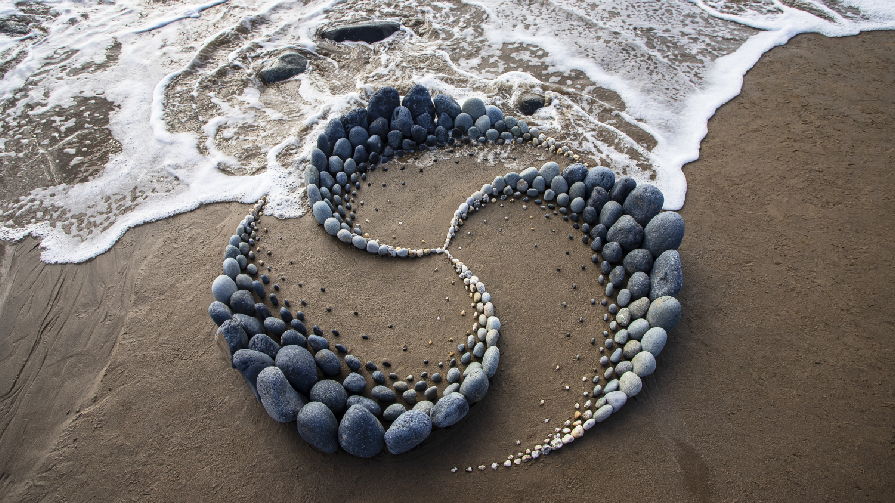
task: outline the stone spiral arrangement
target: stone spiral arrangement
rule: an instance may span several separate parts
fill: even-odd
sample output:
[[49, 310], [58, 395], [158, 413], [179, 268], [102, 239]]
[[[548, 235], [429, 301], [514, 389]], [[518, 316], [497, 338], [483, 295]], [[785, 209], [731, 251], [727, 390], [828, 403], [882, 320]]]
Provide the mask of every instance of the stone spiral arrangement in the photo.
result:
[[[460, 143], [529, 143], [576, 160], [578, 156], [562, 144], [474, 97], [459, 105], [452, 97], [440, 94], [433, 98], [425, 87], [416, 85], [401, 99], [397, 90], [387, 86], [373, 93], [366, 108], [359, 108], [329, 122], [319, 138], [305, 173], [307, 195], [315, 219], [330, 235], [371, 255], [399, 258], [445, 255], [473, 299], [478, 317], [464, 343], [459, 345], [460, 361], [451, 360], [445, 379], [449, 384], [438, 398], [439, 373], [422, 373], [412, 388], [413, 375], [386, 388], [384, 375], [371, 360], [365, 364], [339, 343], [335, 353], [317, 325], [309, 335], [303, 313], [290, 311], [287, 300], [276, 314], [260, 301], [267, 297], [274, 306], [280, 305], [275, 293], [265, 291], [270, 278], [258, 271], [253, 250], [265, 202], [261, 199], [240, 223], [225, 250], [223, 273], [213, 281], [209, 314], [218, 327], [215, 339], [241, 373], [269, 415], [278, 422], [296, 422], [301, 437], [317, 449], [331, 454], [340, 448], [352, 455], [369, 459], [387, 448], [393, 455], [409, 451], [426, 439], [434, 428], [448, 428], [464, 418], [471, 405], [483, 399], [498, 367], [501, 321], [483, 281], [448, 251], [453, 238], [470, 215], [501, 199], [523, 199], [562, 214], [582, 231], [581, 241], [593, 250], [592, 262], [600, 264], [599, 285], [606, 295], [600, 304], [607, 306], [605, 340], [600, 346], [602, 373], [593, 377], [594, 388], [583, 406], [576, 403], [573, 416], [541, 443], [503, 462], [506, 467], [535, 459], [579, 438], [597, 423], [604, 420], [642, 389], [642, 378], [652, 373], [670, 330], [680, 321], [681, 307], [675, 297], [682, 285], [681, 261], [677, 249], [684, 236], [684, 222], [677, 213], [661, 211], [665, 199], [657, 187], [616, 175], [606, 167], [589, 168], [577, 161], [562, 169], [554, 162], [497, 177], [463, 201], [453, 215], [442, 248], [416, 249], [387, 245], [362, 231], [349, 201], [374, 167], [409, 152]], [[341, 384], [332, 379], [341, 374], [343, 362], [351, 371]], [[363, 395], [369, 383], [362, 373], [369, 373], [374, 384], [367, 398]], [[396, 401], [399, 396], [411, 409]]]

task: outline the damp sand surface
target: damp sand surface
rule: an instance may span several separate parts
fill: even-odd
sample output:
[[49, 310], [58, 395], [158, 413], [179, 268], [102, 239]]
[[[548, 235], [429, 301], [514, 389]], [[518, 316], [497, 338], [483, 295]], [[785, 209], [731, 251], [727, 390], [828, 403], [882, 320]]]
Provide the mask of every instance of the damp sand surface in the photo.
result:
[[[274, 423], [212, 344], [213, 327], [205, 312], [224, 243], [248, 208], [238, 203], [216, 204], [130, 230], [109, 252], [80, 265], [43, 265], [35, 240], [1, 245], [0, 334], [7, 348], [0, 375], [4, 391], [0, 445], [3, 500], [30, 500], [258, 498], [285, 495], [302, 501], [346, 499], [368, 488], [386, 488], [394, 500], [417, 500], [413, 487], [423, 484], [435, 500], [475, 493], [486, 499], [579, 499], [614, 490], [625, 499], [693, 501], [799, 499], [886, 500], [891, 494], [894, 385], [891, 305], [895, 300], [892, 226], [893, 166], [895, 33], [878, 31], [840, 40], [805, 34], [766, 55], [747, 75], [742, 94], [720, 109], [712, 120], [698, 160], [684, 168], [690, 186], [683, 211], [688, 230], [681, 251], [686, 283], [679, 296], [685, 314], [636, 399], [580, 440], [532, 465], [467, 474], [463, 468], [499, 461], [547, 432], [537, 419], [565, 414], [571, 402], [559, 387], [576, 374], [571, 352], [589, 347], [580, 332], [567, 339], [561, 326], [578, 318], [559, 303], [577, 303], [596, 282], [569, 291], [574, 266], [590, 256], [582, 243], [568, 241], [569, 224], [526, 212], [515, 202], [481, 211], [451, 248], [485, 280], [504, 324], [501, 367], [486, 398], [463, 421], [404, 456], [363, 461], [344, 454], [322, 455], [307, 447], [292, 426]], [[472, 326], [458, 311], [465, 300], [443, 258], [431, 257], [399, 263], [353, 252], [320, 231], [309, 217], [269, 225], [270, 263], [290, 300], [306, 298], [308, 319], [324, 328], [337, 328], [353, 353], [391, 359], [398, 370], [419, 373], [422, 358], [443, 359], [451, 338]], [[405, 236], [389, 221], [371, 219], [370, 229], [404, 240], [443, 239], [446, 214], [469, 192], [464, 178], [444, 209], [425, 192], [406, 202], [428, 211], [407, 217]], [[400, 185], [400, 163], [389, 163], [389, 173], [374, 173], [361, 217], [387, 193], [373, 191], [374, 180]], [[454, 187], [448, 170], [426, 168], [403, 181]], [[467, 158], [456, 168], [464, 172], [494, 169]]]

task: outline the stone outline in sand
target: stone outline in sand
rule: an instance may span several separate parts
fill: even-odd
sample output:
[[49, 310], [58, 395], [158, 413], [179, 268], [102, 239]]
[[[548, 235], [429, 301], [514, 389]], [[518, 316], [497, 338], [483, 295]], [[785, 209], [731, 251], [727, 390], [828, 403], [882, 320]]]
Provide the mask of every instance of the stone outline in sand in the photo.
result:
[[[447, 95], [436, 95], [434, 101], [427, 89], [416, 84], [401, 101], [396, 89], [386, 86], [372, 95], [367, 108], [359, 108], [329, 122], [318, 140], [305, 173], [307, 195], [315, 219], [330, 235], [368, 254], [404, 258], [445, 255], [477, 304], [479, 315], [467, 344], [459, 346], [464, 373], [452, 366], [442, 398], [436, 401], [437, 387], [426, 388], [426, 401], [416, 402], [420, 388], [405, 390], [402, 396], [412, 409], [393, 403], [383, 411], [375, 401], [358, 396], [367, 386], [358, 357], [346, 354], [344, 361], [352, 371], [341, 386], [325, 377], [341, 373], [341, 364], [316, 326], [312, 336], [285, 306], [278, 319], [253, 297], [265, 298], [264, 282], [250, 279], [259, 273], [250, 246], [254, 244], [258, 218], [263, 214], [264, 200], [259, 201], [240, 224], [225, 251], [224, 272], [211, 286], [215, 299], [208, 312], [219, 327], [216, 336], [271, 417], [280, 422], [296, 421], [302, 438], [324, 452], [334, 452], [340, 447], [357, 457], [373, 457], [385, 447], [394, 455], [409, 451], [427, 438], [434, 427], [446, 428], [463, 419], [471, 405], [484, 398], [498, 365], [501, 322], [483, 282], [448, 251], [451, 241], [470, 214], [482, 210], [493, 201], [520, 198], [540, 198], [574, 222], [582, 220], [583, 243], [590, 245], [601, 267], [600, 284], [606, 284], [605, 298], [617, 301], [607, 308], [614, 317], [601, 350], [604, 375], [594, 377], [594, 401], [586, 400], [583, 414], [576, 402], [574, 416], [540, 445], [504, 462], [505, 467], [535, 459], [569, 443], [622, 407], [627, 399], [640, 392], [643, 377], [652, 373], [668, 333], [680, 320], [680, 305], [674, 297], [683, 285], [678, 251], [685, 227], [678, 213], [661, 211], [664, 199], [659, 189], [624, 176], [618, 180], [609, 168], [590, 168], [576, 162], [562, 169], [554, 162], [497, 177], [461, 203], [452, 218], [443, 248], [411, 249], [382, 244], [354, 225], [351, 204], [341, 198], [371, 170], [406, 151], [422, 150], [455, 143], [529, 143], [577, 160], [570, 149], [474, 97], [461, 105]], [[385, 404], [397, 398], [391, 388], [375, 385], [371, 394]], [[393, 421], [386, 431], [377, 416]], [[276, 307], [278, 300], [272, 292], [269, 299]], [[375, 365], [368, 361], [367, 371], [375, 371]]]

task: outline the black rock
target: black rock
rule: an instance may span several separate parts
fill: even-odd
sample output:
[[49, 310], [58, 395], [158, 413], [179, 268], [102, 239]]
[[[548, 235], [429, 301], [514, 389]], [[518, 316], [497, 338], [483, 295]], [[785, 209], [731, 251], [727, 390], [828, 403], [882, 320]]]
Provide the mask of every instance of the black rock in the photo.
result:
[[216, 336], [218, 339], [223, 338], [221, 342], [225, 342], [228, 346], [231, 356], [241, 349], [246, 349], [248, 346], [249, 339], [246, 333], [236, 320], [227, 320], [217, 329]]
[[260, 400], [268, 414], [276, 421], [286, 423], [296, 420], [297, 415], [308, 401], [307, 397], [295, 391], [288, 382], [280, 369], [274, 366], [270, 366], [263, 369], [257, 377], [257, 389]]
[[359, 107], [339, 117], [340, 122], [342, 122], [344, 130], [349, 133], [350, 133], [353, 128], [359, 127], [366, 132], [368, 127], [368, 114], [366, 108]]
[[390, 129], [400, 131], [404, 137], [411, 137], [411, 129], [413, 126], [413, 119], [410, 110], [403, 106], [399, 106], [393, 111], [390, 123]]
[[402, 106], [410, 110], [411, 114], [414, 119], [423, 114], [429, 114], [430, 118], [435, 115], [435, 108], [430, 94], [427, 88], [416, 83], [407, 93], [402, 100]]
[[266, 84], [276, 83], [290, 78], [304, 72], [307, 68], [307, 59], [299, 53], [287, 53], [280, 56], [275, 60], [268, 63], [258, 73], [259, 78]]
[[287, 327], [286, 323], [281, 319], [270, 316], [264, 319], [264, 326], [267, 331], [277, 337], [279, 337], [286, 331]]
[[264, 323], [267, 318], [272, 316], [272, 314], [265, 304], [261, 303], [255, 303], [255, 316]]
[[621, 204], [624, 203], [630, 192], [636, 188], [637, 184], [633, 178], [625, 176], [617, 179], [610, 191], [610, 198], [615, 201]]
[[255, 315], [255, 303], [251, 292], [240, 290], [231, 295], [229, 304], [233, 312], [239, 314], [243, 314], [251, 316]]
[[[399, 92], [393, 87], [387, 86], [375, 91], [370, 98], [367, 110], [368, 116], [368, 120], [372, 121], [370, 134], [380, 134], [380, 136], [385, 136], [378, 130], [379, 126], [377, 126], [377, 131], [373, 131], [373, 127], [381, 117], [386, 121], [390, 120], [393, 112], [400, 104], [400, 99]], [[386, 124], [386, 131], [388, 129]]]
[[341, 26], [322, 31], [319, 36], [337, 42], [346, 42], [344, 41], [374, 43], [381, 41], [395, 33], [400, 29], [400, 23], [389, 21], [371, 21], [367, 22]]
[[283, 333], [281, 340], [281, 345], [284, 346], [291, 345], [295, 345], [307, 348], [307, 341], [306, 337], [294, 329], [290, 329]]
[[577, 182], [583, 182], [588, 172], [588, 170], [583, 163], [574, 163], [564, 169], [561, 174], [570, 186]]
[[354, 152], [352, 158], [356, 164], [360, 164], [365, 162], [369, 159], [366, 148], [362, 145], [355, 146]]
[[[387, 136], [389, 129], [390, 131], [388, 119], [383, 117], [379, 117], [371, 124], [368, 130], [370, 136], [377, 136], [383, 139]], [[389, 117], [391, 116], [391, 111]]]
[[[436, 112], [440, 118], [441, 114], [445, 114], [452, 120], [456, 118], [461, 112], [461, 107], [453, 97], [443, 94], [438, 94], [433, 98], [433, 102]], [[446, 125], [446, 129], [450, 129]]]
[[273, 359], [280, 349], [280, 345], [278, 344], [272, 339], [266, 335], [262, 334], [255, 334], [248, 343], [248, 349], [261, 352], [269, 356]]
[[378, 385], [373, 388], [371, 392], [372, 397], [378, 400], [383, 401], [390, 402], [396, 400], [396, 395], [394, 391], [382, 385]]
[[603, 207], [600, 213], [600, 224], [609, 229], [624, 212], [622, 205], [614, 201], [608, 201]]
[[625, 276], [625, 270], [623, 266], [617, 266], [613, 268], [609, 275], [609, 280], [616, 288], [620, 288], [624, 284]]
[[333, 119], [328, 122], [324, 133], [327, 137], [330, 153], [336, 143], [340, 139], [346, 138], [346, 133], [342, 124], [338, 119]]
[[534, 93], [526, 92], [521, 95], [518, 102], [518, 108], [522, 114], [530, 116], [545, 105], [544, 97]]
[[619, 243], [615, 242], [607, 242], [603, 247], [602, 254], [603, 260], [612, 263], [618, 263], [622, 261], [623, 257], [623, 253], [622, 248]]
[[295, 390], [306, 395], [317, 381], [317, 367], [314, 358], [308, 350], [300, 346], [294, 345], [283, 346], [278, 353], [275, 361], [277, 366], [282, 370], [287, 379]]
[[314, 359], [316, 364], [325, 375], [330, 376], [335, 376], [339, 374], [341, 370], [341, 363], [337, 356], [333, 352], [328, 349], [322, 349], [315, 354]]
[[348, 393], [355, 395], [362, 393], [366, 387], [366, 381], [364, 377], [352, 371], [343, 381], [342, 385]]
[[329, 349], [329, 344], [328, 340], [318, 335], [312, 335], [308, 337], [308, 344], [312, 351], [315, 353], [323, 349]]
[[331, 145], [326, 134], [319, 134], [317, 140], [317, 148], [323, 152], [327, 159], [331, 153]]
[[229, 321], [232, 317], [232, 312], [226, 304], [218, 301], [213, 301], [208, 309], [209, 314], [213, 321], [220, 327], [224, 322]]
[[360, 360], [356, 356], [352, 355], [347, 355], [344, 359], [346, 364], [349, 368], [351, 370], [355, 372], [360, 369], [361, 365]]
[[299, 317], [297, 317], [291, 321], [290, 325], [292, 329], [305, 336], [307, 336], [307, 330], [305, 326], [302, 322]]
[[[419, 125], [413, 125], [411, 129], [411, 137], [417, 144], [421, 144], [425, 142], [427, 135], [426, 129]], [[407, 150], [407, 148], [404, 149]]]

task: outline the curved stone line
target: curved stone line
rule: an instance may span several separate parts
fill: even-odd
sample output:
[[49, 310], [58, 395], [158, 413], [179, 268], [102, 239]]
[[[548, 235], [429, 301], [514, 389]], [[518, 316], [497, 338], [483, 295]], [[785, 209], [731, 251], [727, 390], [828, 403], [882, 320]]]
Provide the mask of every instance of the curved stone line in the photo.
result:
[[[608, 168], [590, 168], [576, 162], [560, 172], [559, 165], [549, 161], [539, 170], [533, 168], [496, 177], [461, 203], [455, 211], [442, 249], [410, 249], [385, 245], [351, 225], [354, 216], [349, 203], [340, 196], [366, 177], [367, 169], [402, 153], [391, 146], [412, 150], [421, 142], [431, 146], [455, 142], [528, 142], [577, 159], [565, 146], [476, 99], [467, 100], [462, 107], [445, 94], [430, 100], [428, 90], [416, 85], [397, 107], [398, 91], [387, 87], [375, 92], [367, 109], [358, 109], [330, 122], [318, 141], [306, 171], [307, 193], [314, 217], [328, 233], [371, 254], [401, 258], [444, 254], [473, 297], [481, 314], [467, 341], [470, 351], [463, 354], [464, 373], [448, 372], [450, 384], [436, 404], [437, 386], [426, 389], [426, 400], [406, 411], [399, 403], [389, 406], [382, 417], [394, 420], [387, 433], [376, 417], [379, 406], [368, 399], [340, 400], [347, 391], [361, 393], [368, 383], [362, 375], [352, 372], [341, 386], [334, 381], [317, 379], [317, 367], [326, 375], [338, 375], [341, 364], [320, 332], [309, 336], [302, 322], [284, 306], [276, 319], [261, 302], [252, 306], [253, 294], [265, 298], [264, 282], [250, 279], [259, 272], [251, 261], [257, 220], [263, 212], [263, 199], [240, 224], [225, 251], [224, 273], [211, 285], [215, 299], [208, 311], [219, 327], [216, 337], [273, 419], [283, 422], [296, 420], [302, 437], [323, 452], [334, 452], [340, 447], [358, 457], [373, 457], [385, 446], [394, 454], [405, 452], [422, 442], [434, 427], [449, 427], [464, 417], [472, 404], [483, 398], [500, 359], [497, 344], [501, 324], [483, 282], [448, 251], [451, 240], [470, 214], [499, 199], [539, 197], [556, 202], [563, 214], [584, 220], [582, 240], [595, 251], [594, 260], [610, 278], [605, 295], [611, 299], [616, 285], [624, 280], [625, 266], [611, 266], [630, 257], [659, 254], [656, 262], [669, 262], [665, 251], [675, 251], [683, 236], [683, 223], [679, 216], [659, 218], [663, 195], [652, 185], [639, 186], [627, 176], [617, 180]], [[619, 408], [642, 388], [641, 378], [656, 368], [653, 351], [615, 349], [610, 361], [625, 370], [618, 378], [595, 387], [593, 396], [602, 395], [596, 402], [586, 401], [585, 410], [533, 451], [515, 458], [516, 465], [569, 443]], [[631, 322], [633, 305], [627, 308], [624, 291], [618, 293], [620, 309], [609, 326], [616, 336], [607, 339], [600, 352], [627, 341], [627, 331], [618, 327], [650, 322], [639, 317]], [[678, 255], [676, 277], [651, 280], [650, 296], [663, 288], [673, 295], [680, 289]], [[660, 321], [649, 340], [656, 355], [664, 345], [667, 335]], [[373, 388], [373, 396], [387, 402], [396, 398], [393, 391], [381, 385]], [[392, 116], [387, 147], [382, 148], [381, 135], [387, 114]], [[343, 358], [352, 371], [359, 371], [361, 364], [355, 355]], [[632, 352], [630, 370], [615, 356]], [[681, 316], [678, 302], [672, 298], [671, 318]], [[416, 390], [404, 391], [405, 402], [416, 401]], [[455, 124], [448, 139], [443, 124]], [[437, 129], [431, 116], [440, 111]], [[340, 424], [335, 418], [348, 406]], [[281, 338], [282, 347], [267, 334]], [[613, 368], [607, 368], [604, 377], [611, 377]], [[278, 304], [275, 294], [270, 295], [271, 303]], [[371, 361], [366, 370], [376, 370]]]

